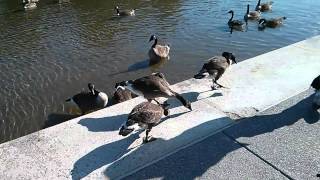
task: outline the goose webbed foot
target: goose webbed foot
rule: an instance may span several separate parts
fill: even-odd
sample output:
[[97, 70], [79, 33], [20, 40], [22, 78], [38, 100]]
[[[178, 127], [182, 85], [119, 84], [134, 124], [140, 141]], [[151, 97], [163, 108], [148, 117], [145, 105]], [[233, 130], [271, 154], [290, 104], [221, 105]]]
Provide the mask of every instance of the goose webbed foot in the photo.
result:
[[164, 112], [165, 117], [166, 116], [170, 115], [170, 113], [169, 109], [165, 109]]
[[144, 137], [143, 140], [143, 144], [145, 144], [156, 140], [158, 138], [155, 138], [151, 136], [147, 137]]
[[215, 85], [214, 83], [212, 87], [211, 85], [212, 90], [219, 90], [217, 89], [224, 87], [220, 85], [219, 85], [215, 83]]

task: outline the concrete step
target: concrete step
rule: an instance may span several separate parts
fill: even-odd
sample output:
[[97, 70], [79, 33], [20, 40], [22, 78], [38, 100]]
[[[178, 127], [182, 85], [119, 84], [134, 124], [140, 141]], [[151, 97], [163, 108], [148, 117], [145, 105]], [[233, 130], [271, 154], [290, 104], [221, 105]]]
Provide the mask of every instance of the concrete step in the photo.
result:
[[314, 77], [319, 74], [320, 64], [319, 58], [320, 54], [316, 49], [320, 46], [320, 35], [308, 40], [244, 61], [232, 67], [219, 82], [230, 88], [217, 91], [210, 91], [211, 80], [200, 80], [190, 79], [177, 84], [171, 87], [193, 102], [192, 105], [194, 110], [190, 112], [175, 100], [170, 100], [171, 108], [171, 116], [152, 130], [151, 135], [160, 139], [145, 145], [141, 146], [141, 138], [145, 135], [138, 133], [125, 138], [118, 135], [118, 128], [126, 119], [128, 114], [135, 105], [143, 101], [143, 98], [137, 98], [69, 121], [58, 125], [0, 145], [1, 164], [0, 175], [5, 179], [77, 179], [81, 178], [94, 179], [118, 179], [138, 170], [179, 150], [199, 141], [232, 125], [234, 121], [226, 116], [239, 117], [253, 116], [260, 111], [278, 103], [306, 89]]

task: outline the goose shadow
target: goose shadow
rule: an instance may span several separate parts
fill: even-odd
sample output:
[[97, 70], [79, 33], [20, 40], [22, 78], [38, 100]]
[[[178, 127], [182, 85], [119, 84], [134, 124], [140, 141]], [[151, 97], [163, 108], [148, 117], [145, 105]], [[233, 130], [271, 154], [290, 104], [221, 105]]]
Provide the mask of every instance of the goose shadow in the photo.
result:
[[118, 115], [114, 116], [99, 118], [88, 118], [82, 119], [77, 123], [83, 126], [87, 127], [88, 131], [96, 132], [100, 132], [113, 131], [117, 130], [120, 128], [121, 124], [127, 120], [127, 114], [121, 114], [123, 115]]
[[135, 141], [135, 140], [139, 138], [139, 133], [135, 133], [128, 137], [99, 147], [93, 150], [75, 162], [72, 170], [71, 171], [71, 175], [73, 180], [76, 180], [81, 179], [85, 177], [95, 170], [100, 168], [103, 166], [115, 161], [116, 160], [120, 157], [127, 153], [127, 152], [131, 150], [127, 148]]
[[[179, 94], [191, 103], [196, 102], [197, 100], [197, 98], [200, 93], [196, 92], [188, 92], [184, 93]], [[167, 103], [170, 104], [169, 109], [181, 106], [183, 106], [180, 101], [176, 98], [173, 97], [165, 101], [169, 102]]]
[[[115, 161], [131, 150], [131, 148], [128, 148], [134, 141], [140, 138], [139, 135], [145, 131], [140, 131], [125, 138], [99, 147], [90, 152], [75, 162], [72, 170], [71, 171], [72, 179], [80, 179], [85, 177], [95, 170], [100, 168], [103, 166]], [[108, 121], [110, 122], [110, 118], [101, 118], [97, 121], [88, 118], [84, 120], [85, 124], [91, 124], [87, 126], [89, 130], [96, 132], [105, 131], [108, 124], [104, 123]], [[127, 118], [127, 115], [121, 115], [119, 116], [115, 116], [111, 117], [111, 121], [115, 120], [122, 123], [124, 121], [119, 121], [120, 118]], [[160, 123], [165, 122], [163, 121], [185, 114], [183, 113], [178, 113], [167, 117], [163, 119]], [[112, 127], [119, 128], [121, 124]], [[114, 129], [116, 128], [111, 128]]]
[[[182, 147], [184, 144], [188, 144], [194, 142], [194, 139], [188, 137], [196, 135], [202, 137], [199, 132], [201, 132], [209, 126], [214, 126], [215, 122], [226, 118], [218, 118], [216, 119], [210, 120], [194, 127], [186, 130], [177, 136], [173, 138], [167, 140], [160, 137], [156, 140], [143, 145], [139, 146], [134, 149], [128, 154], [118, 159], [105, 169], [104, 174], [107, 179], [116, 179], [120, 176], [128, 173], [134, 169], [144, 166], [144, 165], [156, 160], [160, 157], [164, 155], [164, 150], [169, 149], [173, 149], [175, 150]], [[182, 140], [184, 143], [180, 144]], [[124, 166], [127, 169], [123, 169]], [[122, 170], [122, 173], [118, 173]]]
[[[215, 97], [222, 96], [224, 95], [220, 92], [215, 92], [211, 95], [207, 97], [203, 97], [200, 99], [198, 99], [198, 98], [201, 93], [205, 93], [213, 91], [211, 90], [207, 91], [201, 92], [188, 92], [180, 94], [183, 97], [191, 103], [192, 106], [192, 103], [197, 101], [200, 100], [210, 97]], [[173, 108], [178, 107], [183, 105], [181, 103], [178, 99], [174, 98], [170, 98], [166, 101], [170, 104], [169, 108]]]
[[164, 59], [157, 61], [159, 62], [153, 62], [148, 59], [146, 59], [133, 64], [129, 66], [127, 70], [122, 71], [110, 74], [110, 76], [113, 76], [126, 73], [132, 72], [140, 70], [149, 68], [154, 72], [158, 70], [164, 66], [167, 62], [168, 61]]
[[78, 117], [81, 115], [64, 114], [62, 113], [52, 113], [48, 115], [47, 119], [44, 123], [43, 127], [42, 127], [43, 129], [59, 124]]
[[[250, 145], [235, 140], [242, 137], [252, 137], [267, 133], [270, 133], [286, 126], [291, 126], [299, 121], [303, 121], [307, 122], [301, 127], [314, 126], [312, 125], [319, 122], [319, 112], [312, 109], [311, 104], [313, 95], [308, 97], [300, 101], [294, 105], [276, 114], [264, 115], [260, 115], [253, 117], [240, 119], [240, 122], [229, 128], [208, 138], [201, 142], [180, 151], [176, 153], [125, 178], [123, 179], [149, 179], [162, 177], [160, 179], [180, 179], [195, 179], [200, 177], [211, 168], [223, 160], [226, 155]], [[108, 167], [105, 172], [106, 177], [107, 176], [111, 175], [111, 167]], [[183, 133], [188, 133], [187, 131], [194, 131], [190, 129]], [[169, 143], [169, 141], [165, 142], [162, 140], [163, 143]]]

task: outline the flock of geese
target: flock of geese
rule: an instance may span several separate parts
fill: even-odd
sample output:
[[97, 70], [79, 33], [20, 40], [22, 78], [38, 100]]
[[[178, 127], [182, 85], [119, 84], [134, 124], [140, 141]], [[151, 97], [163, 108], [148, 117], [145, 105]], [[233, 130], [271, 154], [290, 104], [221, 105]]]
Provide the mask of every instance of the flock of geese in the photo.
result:
[[[121, 126], [119, 130], [119, 135], [126, 136], [135, 131], [140, 129], [144, 129], [146, 134], [143, 139], [143, 143], [147, 143], [156, 139], [149, 136], [151, 129], [155, 126], [160, 123], [162, 116], [169, 116], [169, 105], [166, 101], [161, 103], [156, 99], [161, 97], [168, 98], [175, 98], [186, 108], [192, 112], [191, 102], [178, 93], [174, 91], [171, 88], [163, 73], [157, 72], [134, 80], [127, 80], [115, 84], [115, 91], [112, 98], [112, 104], [116, 104], [133, 98], [137, 96], [140, 96], [148, 100], [135, 106], [129, 114], [127, 119]], [[219, 56], [215, 56], [209, 59], [202, 67], [198, 73], [194, 75], [194, 78], [199, 79], [210, 77], [213, 81], [212, 90], [216, 90], [225, 87], [217, 82], [224, 73], [233, 63], [237, 63], [235, 55], [229, 52], [224, 52]], [[106, 93], [97, 90], [93, 84], [89, 82], [88, 87], [89, 91], [77, 94], [66, 100], [77, 106], [83, 114], [106, 107], [108, 103], [108, 97]], [[259, 0], [257, 5], [255, 11], [249, 11], [249, 4], [247, 7], [247, 12], [243, 19], [247, 20], [255, 20], [259, 19], [259, 24], [264, 27], [276, 27], [281, 24], [284, 17], [267, 20], [265, 19], [260, 19], [261, 12], [269, 11], [272, 7], [272, 2], [265, 3], [261, 4], [260, 0]], [[162, 45], [158, 44], [158, 39], [155, 35], [151, 35], [149, 42], [154, 41], [148, 53], [151, 62], [157, 62], [164, 59], [169, 59], [169, 55], [170, 49], [169, 45]], [[316, 108], [320, 108], [320, 76], [313, 80], [311, 86], [317, 91], [313, 103]], [[232, 10], [228, 12], [232, 14], [232, 16], [228, 22], [229, 28], [239, 29], [239, 27], [243, 25], [243, 22], [238, 20], [233, 20], [234, 13]], [[117, 16], [131, 16], [135, 15], [135, 9], [122, 11], [116, 5], [115, 10]]]
[[263, 18], [261, 18], [261, 12], [266, 12], [272, 10], [272, 6], [273, 2], [272, 1], [264, 3], [261, 3], [261, 0], [259, 0], [255, 8], [255, 11], [250, 11], [250, 6], [248, 3], [246, 14], [245, 13], [244, 18], [245, 24], [243, 21], [239, 20], [235, 20], [233, 19], [234, 15], [234, 11], [232, 10], [231, 10], [227, 13], [231, 13], [231, 17], [228, 22], [228, 25], [231, 30], [234, 30], [243, 31], [246, 23], [247, 26], [249, 20], [254, 21], [258, 21], [259, 26], [257, 27], [261, 30], [265, 29], [267, 27], [271, 28], [275, 28], [283, 24], [283, 20], [287, 19], [285, 18], [287, 17], [280, 17], [267, 19]]

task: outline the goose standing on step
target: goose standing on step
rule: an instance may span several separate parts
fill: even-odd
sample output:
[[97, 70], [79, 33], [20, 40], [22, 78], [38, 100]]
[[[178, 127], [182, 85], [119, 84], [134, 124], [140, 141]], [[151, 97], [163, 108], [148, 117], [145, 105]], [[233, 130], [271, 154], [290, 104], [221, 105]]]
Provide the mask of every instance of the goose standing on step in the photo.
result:
[[127, 10], [120, 11], [118, 6], [115, 7], [116, 13], [116, 15], [119, 16], [135, 16], [135, 9]]
[[320, 75], [314, 79], [311, 84], [311, 87], [315, 89], [316, 93], [315, 93], [313, 101], [313, 105], [315, 109], [319, 109], [320, 107]]
[[139, 128], [142, 128], [146, 130], [146, 136], [147, 137], [143, 138], [143, 143], [147, 143], [156, 140], [156, 138], [150, 137], [149, 134], [152, 128], [158, 124], [159, 124], [160, 120], [163, 115], [167, 116], [168, 114], [168, 104], [165, 103], [161, 105], [157, 104], [154, 104], [150, 102], [143, 102], [134, 107], [134, 108], [130, 113], [126, 122], [121, 126], [119, 131], [119, 135], [126, 136]]
[[181, 95], [175, 92], [171, 89], [169, 84], [162, 73], [153, 73], [153, 74], [134, 80], [124, 81], [119, 84], [119, 88], [128, 89], [135, 94], [139, 96], [141, 96], [148, 100], [150, 102], [153, 100], [157, 102], [159, 105], [159, 103], [155, 98], [163, 97], [167, 98], [174, 97], [178, 99], [184, 106], [190, 110], [192, 110], [190, 102], [182, 97]]
[[249, 8], [250, 5], [248, 3], [247, 8], [247, 10], [245, 16], [244, 15], [244, 19], [247, 23], [248, 20], [255, 20], [259, 19], [261, 14], [260, 11], [250, 11]]
[[130, 90], [126, 89], [122, 90], [124, 89], [118, 88], [119, 87], [119, 83], [116, 83], [115, 87], [116, 89], [112, 98], [112, 103], [113, 105], [116, 104], [129, 100], [135, 97], [136, 97], [136, 95], [132, 93], [131, 92]]
[[270, 20], [264, 19], [265, 18], [259, 20], [259, 28], [263, 29], [267, 27], [271, 28], [275, 28], [283, 24], [283, 20], [287, 19], [285, 18], [287, 17], [279, 17], [281, 18], [276, 18], [268, 19]]
[[224, 52], [223, 51], [222, 56], [215, 56], [209, 59], [207, 63], [205, 63], [199, 73], [194, 76], [194, 78], [199, 79], [200, 79], [211, 76], [213, 80], [213, 84], [212, 89], [215, 90], [218, 88], [224, 87], [216, 82], [222, 76], [225, 71], [233, 62], [236, 63], [235, 57], [232, 53], [226, 52]]
[[244, 23], [240, 20], [233, 20], [234, 15], [234, 11], [232, 10], [231, 10], [227, 13], [231, 13], [231, 17], [228, 22], [228, 24], [229, 28], [241, 31], [243, 30]]
[[168, 44], [162, 45], [158, 44], [158, 39], [155, 35], [151, 35], [149, 42], [154, 41], [154, 42], [150, 49], [148, 53], [150, 60], [151, 63], [156, 63], [160, 61], [162, 59], [167, 59], [168, 61], [169, 57], [170, 48]]
[[91, 83], [88, 84], [89, 92], [82, 92], [73, 96], [73, 97], [66, 100], [66, 102], [71, 102], [74, 104], [81, 110], [82, 114], [85, 114], [92, 111], [106, 107], [106, 106], [108, 102], [108, 96], [103, 92], [101, 92], [95, 89], [94, 85]]
[[272, 8], [273, 1], [271, 1], [264, 3], [261, 4], [261, 0], [258, 0], [258, 2], [255, 9], [256, 11], [260, 11], [263, 12], [270, 11]]

